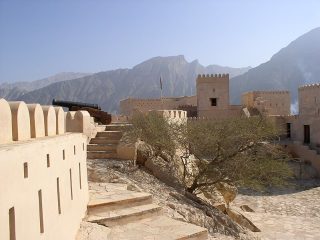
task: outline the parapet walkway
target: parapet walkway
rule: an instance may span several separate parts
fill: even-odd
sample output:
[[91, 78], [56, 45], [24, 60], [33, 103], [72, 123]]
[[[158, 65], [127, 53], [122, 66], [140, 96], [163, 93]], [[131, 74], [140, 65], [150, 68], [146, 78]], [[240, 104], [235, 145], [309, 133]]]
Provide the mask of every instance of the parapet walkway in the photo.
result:
[[[100, 226], [95, 230], [103, 233], [99, 239], [118, 240], [139, 240], [146, 239], [161, 240], [165, 239], [168, 240], [172, 239], [181, 240], [187, 239], [194, 240], [205, 240], [208, 236], [207, 229], [188, 223], [172, 219], [162, 214], [162, 208], [152, 202], [152, 195], [147, 193], [128, 191], [126, 184], [110, 183], [90, 183], [90, 201], [88, 205], [88, 215], [86, 219], [87, 222], [96, 223]], [[92, 240], [96, 239], [97, 233], [91, 232], [90, 234], [86, 233], [87, 236], [85, 240]], [[82, 233], [78, 233], [79, 237]]]

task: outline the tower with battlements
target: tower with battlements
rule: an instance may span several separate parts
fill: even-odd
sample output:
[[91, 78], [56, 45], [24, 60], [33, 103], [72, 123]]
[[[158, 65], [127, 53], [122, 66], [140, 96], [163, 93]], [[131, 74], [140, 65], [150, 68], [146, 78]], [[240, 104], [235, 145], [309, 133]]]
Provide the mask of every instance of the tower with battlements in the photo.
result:
[[199, 117], [214, 118], [220, 118], [231, 117], [239, 114], [240, 108], [236, 106], [231, 106], [229, 100], [229, 74], [216, 74], [206, 75], [198, 75], [196, 82], [197, 94], [197, 109]]

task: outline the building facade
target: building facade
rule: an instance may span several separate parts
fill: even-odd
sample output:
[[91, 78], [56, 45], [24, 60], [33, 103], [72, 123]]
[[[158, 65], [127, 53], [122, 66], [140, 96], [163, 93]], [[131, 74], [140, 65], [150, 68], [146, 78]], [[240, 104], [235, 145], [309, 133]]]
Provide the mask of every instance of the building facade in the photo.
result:
[[253, 92], [249, 92], [242, 94], [241, 101], [243, 107], [252, 108], [254, 108], [258, 110], [265, 115], [290, 115], [291, 100], [290, 93], [289, 91], [251, 91]]
[[196, 80], [197, 96], [197, 107], [198, 117], [203, 118], [223, 118], [236, 117], [241, 115], [242, 106], [238, 105], [230, 105], [229, 94], [229, 74], [218, 74], [212, 75], [206, 74], [208, 75], [198, 75]]
[[142, 112], [147, 112], [151, 110], [168, 110], [166, 109], [175, 110], [181, 110], [188, 109], [192, 110], [196, 107], [197, 103], [197, 97], [195, 96], [186, 96], [182, 97], [168, 97], [160, 99], [143, 99], [131, 98], [125, 99], [120, 101], [120, 111], [122, 115], [130, 116], [131, 115], [135, 112], [137, 111]]

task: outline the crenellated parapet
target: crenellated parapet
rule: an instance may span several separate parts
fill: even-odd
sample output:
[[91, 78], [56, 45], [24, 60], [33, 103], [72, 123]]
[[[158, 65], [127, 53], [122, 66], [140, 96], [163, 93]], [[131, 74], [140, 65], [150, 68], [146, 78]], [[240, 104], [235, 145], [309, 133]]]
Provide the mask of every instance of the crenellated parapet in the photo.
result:
[[9, 143], [15, 141], [23, 141], [36, 138], [40, 138], [44, 137], [49, 136], [61, 135], [65, 133], [65, 114], [62, 107], [58, 107], [48, 106], [42, 106], [39, 104], [27, 104], [21, 101], [17, 101], [9, 102], [4, 99], [0, 99], [0, 144]]
[[284, 90], [277, 90], [273, 91], [251, 91], [243, 93], [243, 95], [252, 93], [254, 94], [269, 95], [290, 94], [290, 91]]
[[88, 136], [91, 136], [94, 126], [91, 122], [91, 117], [87, 111], [78, 111], [65, 113], [62, 107], [44, 106], [37, 104], [26, 104], [25, 102], [19, 101], [8, 102], [4, 99], [0, 99], [0, 144], [10, 143], [16, 141], [23, 141], [31, 139], [55, 136], [64, 134], [67, 132], [76, 132], [83, 133]]
[[227, 73], [223, 73], [225, 74], [198, 74], [197, 78], [224, 78], [228, 77], [229, 79], [229, 74]]
[[[74, 239], [76, 233], [82, 220], [85, 216], [89, 197], [88, 192], [86, 154], [87, 137], [82, 132], [65, 134], [65, 113], [61, 107], [45, 106], [38, 104], [27, 104], [22, 101], [9, 102], [4, 99], [0, 99], [0, 187], [2, 194], [0, 204], [0, 239], [44, 239], [48, 240], [63, 239]], [[75, 116], [82, 131], [88, 125], [84, 117], [88, 118], [88, 112], [76, 112]], [[58, 232], [57, 229], [64, 229]]]
[[318, 84], [311, 84], [302, 86], [297, 89], [300, 91], [314, 89], [320, 89], [320, 83], [316, 83]]

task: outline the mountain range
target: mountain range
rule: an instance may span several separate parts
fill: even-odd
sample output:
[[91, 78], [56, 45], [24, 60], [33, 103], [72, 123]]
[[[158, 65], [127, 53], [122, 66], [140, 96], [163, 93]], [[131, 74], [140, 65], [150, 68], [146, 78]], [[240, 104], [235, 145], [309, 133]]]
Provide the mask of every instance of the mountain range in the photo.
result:
[[[183, 55], [178, 56], [164, 57], [156, 57], [143, 62], [130, 69], [120, 69], [97, 73], [70, 80], [63, 80], [54, 82], [43, 87], [37, 87], [39, 81], [31, 82], [33, 89], [31, 91], [21, 90], [19, 85], [14, 87], [15, 91], [10, 91], [5, 97], [9, 100], [22, 100], [28, 103], [35, 102], [43, 104], [50, 104], [53, 98], [63, 100], [86, 102], [99, 104], [105, 110], [109, 112], [117, 112], [120, 100], [128, 97], [147, 98], [155, 98], [160, 97], [160, 77], [162, 78], [163, 88], [163, 96], [182, 96], [195, 94], [195, 80], [197, 75], [201, 73], [215, 73], [228, 72], [231, 77], [245, 73], [249, 68], [238, 68], [224, 67], [216, 65], [202, 66], [197, 60], [190, 62], [186, 61]], [[36, 86], [33, 86], [34, 82]]]
[[320, 82], [320, 28], [316, 28], [298, 38], [272, 56], [270, 60], [254, 68], [247, 67], [243, 68], [234, 68], [215, 65], [203, 66], [196, 60], [189, 62], [182, 55], [167, 57], [156, 57], [141, 63], [130, 69], [119, 69], [91, 74], [83, 73], [64, 73], [45, 79], [29, 82], [0, 85], [0, 97], [4, 97], [8, 100], [22, 100], [29, 103], [36, 102], [43, 104], [50, 104], [53, 98], [61, 100], [78, 101], [100, 104], [104, 110], [114, 113], [118, 111], [119, 101], [128, 97], [145, 98], [160, 98], [160, 85], [159, 80], [161, 76], [163, 87], [163, 96], [182, 96], [195, 94], [195, 78], [199, 74], [229, 73], [231, 78], [230, 83], [230, 92], [231, 102], [235, 104], [240, 103], [240, 97], [243, 92], [254, 90], [290, 90], [293, 104], [297, 99], [297, 90], [299, 86], [307, 84]]
[[286, 47], [282, 49], [271, 57], [269, 61], [249, 70], [249, 71], [239, 76], [234, 77], [231, 81], [230, 86], [230, 91], [231, 101], [234, 103], [238, 103], [242, 92], [254, 90], [287, 90], [291, 91], [292, 103], [297, 102], [298, 87], [306, 84], [319, 83], [320, 81], [320, 26], [301, 36], [292, 42]]

